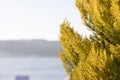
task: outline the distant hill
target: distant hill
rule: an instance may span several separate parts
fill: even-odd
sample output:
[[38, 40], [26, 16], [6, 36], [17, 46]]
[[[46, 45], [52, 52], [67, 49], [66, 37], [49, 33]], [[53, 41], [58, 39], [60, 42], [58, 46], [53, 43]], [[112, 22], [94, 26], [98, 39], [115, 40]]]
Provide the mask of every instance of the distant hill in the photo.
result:
[[60, 49], [60, 45], [58, 41], [54, 41], [38, 40], [9, 40], [11, 41], [7, 40], [9, 41], [0, 41], [0, 57], [58, 57], [58, 50]]

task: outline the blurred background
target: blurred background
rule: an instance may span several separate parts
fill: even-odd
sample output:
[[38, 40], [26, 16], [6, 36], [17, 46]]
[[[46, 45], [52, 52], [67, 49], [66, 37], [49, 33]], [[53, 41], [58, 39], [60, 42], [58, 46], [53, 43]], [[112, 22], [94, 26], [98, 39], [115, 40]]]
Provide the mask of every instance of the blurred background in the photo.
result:
[[0, 80], [15, 80], [17, 76], [28, 76], [30, 80], [63, 80], [66, 75], [66, 72], [65, 72], [61, 62], [58, 55], [58, 51], [61, 47], [59, 41], [59, 26], [63, 21], [65, 18], [68, 19], [74, 29], [82, 35], [86, 35], [88, 36], [89, 31], [84, 28], [80, 19], [80, 15], [75, 6], [75, 0], [0, 0]]

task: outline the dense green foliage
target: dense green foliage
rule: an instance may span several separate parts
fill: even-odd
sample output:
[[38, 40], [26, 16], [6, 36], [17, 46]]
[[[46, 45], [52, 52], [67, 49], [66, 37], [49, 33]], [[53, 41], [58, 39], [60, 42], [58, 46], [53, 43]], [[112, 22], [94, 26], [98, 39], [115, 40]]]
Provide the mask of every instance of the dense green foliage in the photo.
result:
[[84, 24], [93, 32], [93, 36], [92, 34], [89, 39], [87, 37], [83, 38], [76, 32], [73, 30], [67, 20], [63, 20], [65, 21], [60, 25], [61, 30], [60, 33], [60, 42], [63, 48], [63, 49], [59, 51], [59, 54], [64, 66], [64, 67], [69, 75], [71, 76], [72, 80], [120, 80], [120, 75], [119, 77], [120, 71], [120, 0], [76, 0], [76, 5], [81, 14], [82, 19]]

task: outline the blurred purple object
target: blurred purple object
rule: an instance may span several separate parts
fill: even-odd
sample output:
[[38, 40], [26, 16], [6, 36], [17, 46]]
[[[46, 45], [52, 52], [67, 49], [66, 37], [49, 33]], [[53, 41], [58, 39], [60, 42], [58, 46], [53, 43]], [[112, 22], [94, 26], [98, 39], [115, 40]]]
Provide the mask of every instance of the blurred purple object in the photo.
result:
[[29, 76], [18, 76], [17, 75], [16, 80], [29, 80]]

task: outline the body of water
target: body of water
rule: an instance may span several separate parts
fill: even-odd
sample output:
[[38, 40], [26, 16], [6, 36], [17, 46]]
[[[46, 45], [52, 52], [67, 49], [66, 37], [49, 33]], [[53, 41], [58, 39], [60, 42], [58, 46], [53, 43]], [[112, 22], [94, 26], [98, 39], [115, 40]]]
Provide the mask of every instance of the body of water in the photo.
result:
[[64, 80], [65, 75], [66, 77], [66, 72], [65, 72], [63, 67], [59, 58], [0, 58], [0, 80], [15, 80], [16, 76], [29, 76], [29, 80]]

